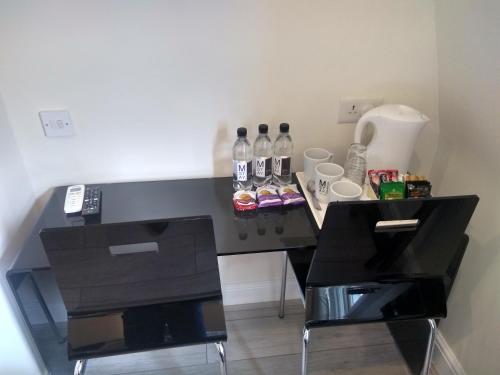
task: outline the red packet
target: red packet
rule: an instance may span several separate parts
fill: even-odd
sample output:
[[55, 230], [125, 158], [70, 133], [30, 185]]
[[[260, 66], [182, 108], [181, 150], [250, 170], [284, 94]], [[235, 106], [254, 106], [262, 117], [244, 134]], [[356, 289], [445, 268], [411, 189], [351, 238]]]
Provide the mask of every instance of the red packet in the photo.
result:
[[254, 210], [257, 208], [256, 197], [256, 193], [252, 191], [242, 190], [238, 190], [240, 191], [235, 192], [233, 196], [233, 205], [235, 210], [240, 211], [245, 211]]

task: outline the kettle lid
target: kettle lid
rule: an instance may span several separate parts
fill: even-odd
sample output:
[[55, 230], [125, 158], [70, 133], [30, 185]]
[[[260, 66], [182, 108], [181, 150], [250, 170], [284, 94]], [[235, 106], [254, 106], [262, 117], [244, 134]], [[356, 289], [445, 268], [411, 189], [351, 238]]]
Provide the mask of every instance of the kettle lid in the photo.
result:
[[370, 115], [374, 115], [390, 119], [395, 121], [402, 122], [428, 122], [429, 118], [424, 114], [413, 108], [405, 105], [395, 104], [387, 104], [375, 108], [369, 111]]

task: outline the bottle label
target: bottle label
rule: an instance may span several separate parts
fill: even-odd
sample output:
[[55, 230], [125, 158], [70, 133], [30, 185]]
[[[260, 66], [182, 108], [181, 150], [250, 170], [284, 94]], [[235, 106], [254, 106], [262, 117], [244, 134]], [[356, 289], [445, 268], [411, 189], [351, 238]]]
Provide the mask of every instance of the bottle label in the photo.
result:
[[274, 158], [273, 167], [273, 171], [274, 175], [281, 176], [287, 176], [291, 174], [291, 157], [279, 156], [275, 156]]
[[270, 157], [256, 157], [255, 160], [255, 173], [256, 177], [266, 178], [266, 177], [270, 176], [272, 172], [271, 170], [272, 158]]
[[237, 181], [241, 181], [244, 182], [251, 178], [252, 164], [252, 162], [240, 161], [233, 160], [233, 179]]

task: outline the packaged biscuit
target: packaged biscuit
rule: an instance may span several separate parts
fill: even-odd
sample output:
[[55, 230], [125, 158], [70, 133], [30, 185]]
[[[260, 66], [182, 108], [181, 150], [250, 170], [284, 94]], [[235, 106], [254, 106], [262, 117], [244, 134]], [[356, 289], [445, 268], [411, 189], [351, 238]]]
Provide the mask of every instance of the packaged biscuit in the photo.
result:
[[291, 184], [289, 185], [281, 186], [278, 190], [279, 195], [283, 202], [283, 205], [299, 205], [304, 203], [305, 199], [297, 188], [297, 184]]
[[257, 208], [256, 197], [256, 193], [252, 191], [246, 190], [239, 190], [234, 193], [233, 198], [233, 205], [235, 210], [240, 211], [245, 211], [254, 210]]
[[258, 187], [256, 191], [257, 195], [258, 207], [261, 208], [266, 207], [277, 206], [281, 206], [283, 203], [278, 193], [277, 187], [270, 185]]

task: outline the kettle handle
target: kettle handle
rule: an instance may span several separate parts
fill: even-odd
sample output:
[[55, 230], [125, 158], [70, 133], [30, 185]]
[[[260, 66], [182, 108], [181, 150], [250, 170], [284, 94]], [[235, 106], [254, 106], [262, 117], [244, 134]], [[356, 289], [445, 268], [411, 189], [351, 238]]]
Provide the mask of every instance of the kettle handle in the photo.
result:
[[371, 122], [374, 117], [370, 115], [367, 116], [363, 115], [359, 120], [356, 126], [354, 134], [354, 142], [357, 143], [361, 143], [361, 137], [366, 126], [369, 122]]

